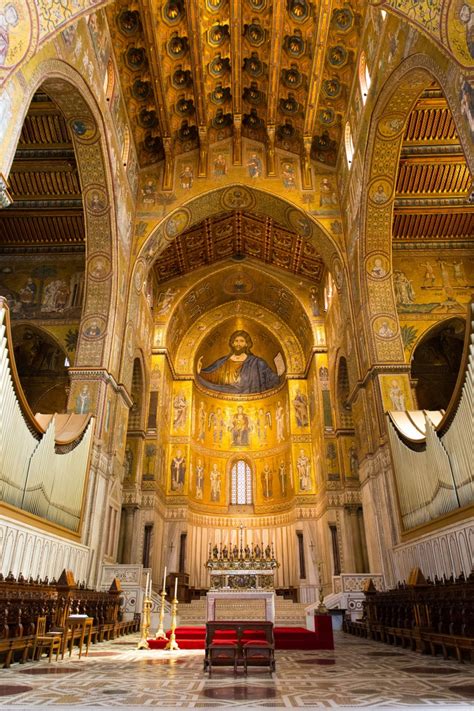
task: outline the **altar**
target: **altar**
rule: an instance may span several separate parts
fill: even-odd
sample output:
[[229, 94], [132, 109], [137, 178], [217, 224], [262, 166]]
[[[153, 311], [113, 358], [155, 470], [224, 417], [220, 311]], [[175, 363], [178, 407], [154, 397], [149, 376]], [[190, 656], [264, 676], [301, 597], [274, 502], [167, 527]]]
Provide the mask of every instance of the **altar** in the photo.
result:
[[[207, 610], [206, 621], [215, 621], [232, 619], [235, 620], [253, 620], [257, 617], [274, 623], [275, 619], [275, 593], [270, 591], [264, 592], [241, 590], [236, 595], [236, 591], [226, 592], [209, 591], [207, 594]], [[228, 614], [226, 616], [219, 614], [221, 605], [222, 605]], [[254, 604], [256, 601], [261, 603], [262, 608], [260, 616], [258, 607]]]
[[265, 620], [273, 623], [275, 619], [275, 595], [274, 574], [279, 565], [274, 556], [273, 548], [268, 545], [264, 548], [258, 545], [242, 547], [242, 542], [239, 548], [236, 544], [230, 551], [227, 547], [209, 546], [209, 557], [206, 565], [210, 573], [210, 588], [207, 594], [207, 621], [232, 620]]

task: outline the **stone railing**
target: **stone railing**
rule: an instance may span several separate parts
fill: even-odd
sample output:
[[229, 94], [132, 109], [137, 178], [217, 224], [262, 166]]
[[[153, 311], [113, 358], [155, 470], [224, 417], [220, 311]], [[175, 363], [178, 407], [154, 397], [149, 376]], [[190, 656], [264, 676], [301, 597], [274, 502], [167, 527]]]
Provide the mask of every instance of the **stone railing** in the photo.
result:
[[[139, 564], [103, 564], [102, 571], [100, 589], [105, 590], [109, 588], [112, 580], [116, 578], [120, 581], [121, 585], [122, 596], [124, 599], [124, 614], [127, 619], [132, 618], [134, 614], [142, 612], [147, 573], [151, 573], [151, 569], [145, 568]], [[151, 612], [152, 616], [152, 628], [158, 624], [158, 619], [161, 603], [161, 599], [160, 595], [152, 590], [151, 599], [153, 604]], [[169, 622], [171, 607], [168, 599], [165, 602], [165, 625]]]
[[384, 585], [383, 576], [380, 574], [375, 574], [365, 573], [363, 574], [342, 574], [338, 576], [333, 576], [333, 593], [347, 593], [364, 592], [364, 588], [371, 579], [377, 591], [384, 591]]

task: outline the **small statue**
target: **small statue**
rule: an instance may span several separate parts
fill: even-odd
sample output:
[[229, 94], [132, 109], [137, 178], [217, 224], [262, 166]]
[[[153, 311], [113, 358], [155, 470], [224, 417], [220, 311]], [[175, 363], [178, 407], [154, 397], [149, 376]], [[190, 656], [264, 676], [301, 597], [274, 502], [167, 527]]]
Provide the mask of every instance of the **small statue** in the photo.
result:
[[238, 559], [238, 553], [239, 555], [238, 546], [236, 545], [234, 545], [232, 552], [233, 559], [236, 560]]
[[218, 548], [216, 544], [215, 544], [212, 550], [213, 559], [217, 559], [218, 557]]
[[250, 555], [251, 553], [249, 545], [247, 544], [244, 549], [245, 559], [245, 560], [249, 560], [250, 559]]
[[224, 545], [224, 547], [222, 550], [222, 556], [224, 560], [228, 560], [229, 554], [228, 555], [228, 550], [226, 545]]
[[255, 551], [254, 552], [256, 560], [261, 558], [261, 550], [258, 544], [258, 542], [255, 547]]
[[271, 557], [271, 549], [270, 545], [267, 545], [265, 549], [265, 557], [266, 559], [270, 559]]

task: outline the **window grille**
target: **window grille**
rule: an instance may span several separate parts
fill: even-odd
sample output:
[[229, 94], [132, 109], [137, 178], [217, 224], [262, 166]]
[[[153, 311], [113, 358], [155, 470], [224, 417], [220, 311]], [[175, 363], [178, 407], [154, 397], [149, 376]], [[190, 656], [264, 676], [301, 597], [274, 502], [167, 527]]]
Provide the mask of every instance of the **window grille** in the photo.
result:
[[231, 504], [238, 505], [252, 504], [252, 478], [251, 469], [248, 463], [243, 460], [239, 460], [233, 464], [231, 471]]

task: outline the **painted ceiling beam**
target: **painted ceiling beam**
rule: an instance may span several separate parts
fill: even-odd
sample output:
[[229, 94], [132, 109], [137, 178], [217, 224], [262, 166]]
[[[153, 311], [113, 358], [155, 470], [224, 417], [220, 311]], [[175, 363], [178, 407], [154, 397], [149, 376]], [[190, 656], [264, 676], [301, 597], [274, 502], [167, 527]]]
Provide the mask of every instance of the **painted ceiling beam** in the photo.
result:
[[325, 61], [325, 55], [327, 47], [328, 36], [332, 11], [332, 0], [322, 0], [319, 15], [315, 45], [309, 83], [308, 97], [305, 109], [304, 137], [313, 137], [316, 131], [316, 124], [319, 99], [323, 77], [323, 69]]
[[312, 189], [312, 180], [310, 155], [313, 137], [316, 132], [317, 111], [323, 78], [323, 71], [332, 11], [332, 0], [322, 0], [319, 14], [316, 37], [313, 53], [313, 60], [310, 73], [308, 93], [305, 109], [305, 118], [303, 134], [302, 188], [308, 190]]
[[146, 42], [150, 73], [157, 111], [160, 134], [162, 139], [165, 156], [165, 166], [162, 189], [166, 191], [172, 189], [172, 183], [174, 156], [170, 117], [168, 111], [168, 105], [165, 90], [165, 85], [157, 41], [158, 23], [153, 11], [152, 0], [140, 0], [140, 12], [143, 18], [142, 24]]
[[232, 99], [234, 124], [233, 145], [233, 165], [242, 165], [242, 145], [241, 136], [242, 114], [242, 73], [241, 69], [242, 65], [242, 0], [230, 0], [230, 24], [231, 48]]
[[196, 117], [198, 126], [200, 146], [198, 170], [198, 177], [205, 177], [207, 173], [208, 139], [207, 140], [208, 122], [206, 103], [205, 78], [203, 63], [203, 52], [200, 9], [200, 4], [199, 0], [189, 0], [186, 7], [186, 12], [191, 59]]
[[279, 84], [281, 67], [282, 47], [284, 24], [284, 14], [283, 9], [280, 10], [274, 5], [272, 18], [271, 41], [267, 101], [267, 112], [266, 121], [269, 144], [267, 155], [267, 176], [273, 176], [276, 174], [275, 169], [275, 136], [279, 90]]

